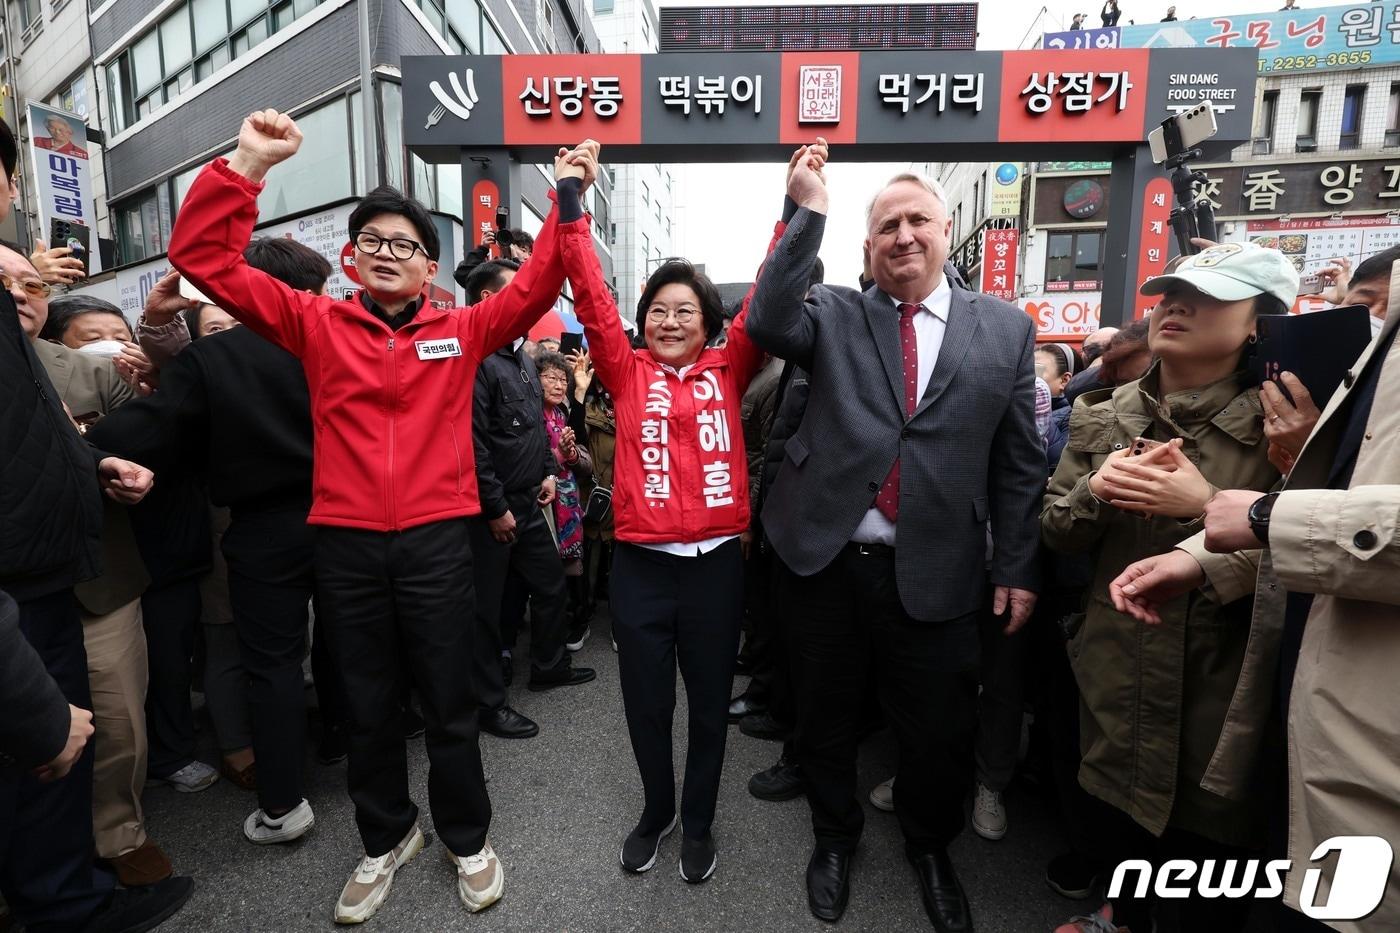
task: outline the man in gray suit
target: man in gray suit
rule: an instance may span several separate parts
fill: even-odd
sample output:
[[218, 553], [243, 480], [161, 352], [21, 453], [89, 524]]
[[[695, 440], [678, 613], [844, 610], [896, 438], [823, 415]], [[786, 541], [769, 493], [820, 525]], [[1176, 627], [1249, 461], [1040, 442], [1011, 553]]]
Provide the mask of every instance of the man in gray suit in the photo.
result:
[[[825, 143], [819, 139], [789, 176], [788, 194], [800, 207], [762, 272], [747, 323], [755, 342], [810, 372], [810, 401], [761, 516], [776, 553], [792, 624], [797, 706], [796, 753], [807, 780], [816, 844], [807, 872], [809, 906], [818, 918], [836, 921], [847, 903], [850, 859], [864, 822], [855, 787], [862, 692], [873, 678], [899, 747], [895, 805], [929, 918], [939, 931], [972, 931], [969, 906], [945, 848], [961, 832], [972, 773], [979, 645], [977, 622], [990, 572], [995, 612], [1008, 614], [1008, 633], [1025, 624], [1035, 604], [1037, 520], [1047, 461], [1034, 424], [1034, 327], [1029, 317], [1003, 301], [950, 287], [944, 274], [951, 223], [937, 183], [914, 175], [898, 175], [871, 204], [866, 239], [874, 285], [863, 293], [831, 285], [806, 289], [826, 222]], [[988, 522], [996, 545], [987, 561]]]

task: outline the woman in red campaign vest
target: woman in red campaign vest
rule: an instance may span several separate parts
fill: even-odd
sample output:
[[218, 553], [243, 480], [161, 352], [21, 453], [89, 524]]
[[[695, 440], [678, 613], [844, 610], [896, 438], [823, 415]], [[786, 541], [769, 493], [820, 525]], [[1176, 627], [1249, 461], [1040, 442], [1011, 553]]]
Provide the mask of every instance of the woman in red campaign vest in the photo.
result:
[[[584, 242], [561, 244], [565, 271], [574, 289], [576, 315], [583, 324], [597, 375], [614, 396], [616, 428], [613, 494], [615, 541], [610, 596], [626, 719], [644, 790], [644, 809], [619, 856], [625, 870], [643, 873], [655, 864], [661, 843], [677, 822], [672, 750], [676, 666], [684, 679], [688, 704], [688, 745], [680, 817], [683, 833], [679, 873], [690, 884], [708, 880], [717, 866], [717, 851], [711, 835], [727, 731], [727, 713], [743, 610], [741, 535], [749, 526], [748, 477], [740, 410], [742, 395], [766, 357], [746, 333], [747, 297], [722, 348], [705, 345], [722, 330], [723, 305], [716, 287], [687, 261], [667, 261], [649, 278], [637, 307], [646, 347], [633, 351], [592, 247]], [[773, 244], [786, 227], [778, 223]]]

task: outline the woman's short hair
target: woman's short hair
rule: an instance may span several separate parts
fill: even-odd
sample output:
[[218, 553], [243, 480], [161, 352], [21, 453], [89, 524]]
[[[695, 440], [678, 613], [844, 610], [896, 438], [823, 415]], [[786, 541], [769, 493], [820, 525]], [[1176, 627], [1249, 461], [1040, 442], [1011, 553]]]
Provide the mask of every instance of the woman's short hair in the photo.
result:
[[723, 300], [717, 288], [709, 278], [685, 259], [672, 259], [663, 263], [648, 279], [637, 306], [637, 319], [640, 326], [645, 322], [649, 308], [659, 291], [667, 285], [678, 284], [687, 286], [695, 293], [700, 305], [706, 339], [712, 339], [722, 332], [725, 316]]
[[1271, 293], [1261, 293], [1255, 297], [1253, 310], [1256, 316], [1263, 315], [1284, 315], [1290, 312], [1290, 307], [1279, 298]]
[[561, 352], [545, 350], [538, 355], [535, 361], [538, 372], [542, 374], [547, 368], [558, 369], [568, 376], [572, 376], [572, 368], [567, 358]]

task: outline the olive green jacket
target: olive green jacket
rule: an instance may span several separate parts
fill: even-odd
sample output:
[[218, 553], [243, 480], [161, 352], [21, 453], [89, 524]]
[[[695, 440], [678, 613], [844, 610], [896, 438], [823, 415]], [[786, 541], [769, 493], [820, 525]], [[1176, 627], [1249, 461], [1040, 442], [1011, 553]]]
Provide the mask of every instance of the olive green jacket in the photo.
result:
[[1202, 388], [1157, 399], [1158, 363], [1140, 381], [1083, 395], [1071, 415], [1069, 440], [1046, 497], [1041, 523], [1044, 542], [1057, 552], [1091, 552], [1098, 558], [1082, 624], [1067, 646], [1081, 695], [1081, 784], [1092, 794], [1119, 808], [1157, 836], [1171, 825], [1235, 846], [1258, 842], [1262, 815], [1257, 805], [1230, 800], [1201, 788], [1201, 780], [1215, 748], [1241, 670], [1251, 617], [1248, 600], [1223, 606], [1212, 597], [1196, 591], [1160, 606], [1161, 625], [1146, 625], [1112, 608], [1107, 585], [1132, 562], [1168, 551], [1200, 529], [1200, 524], [1167, 517], [1142, 518], [1098, 501], [1089, 490], [1089, 479], [1111, 453], [1129, 446], [1138, 435], [1162, 441], [1183, 437], [1183, 451], [1214, 487], [1268, 490], [1280, 477], [1267, 460], [1258, 392], [1239, 374]]

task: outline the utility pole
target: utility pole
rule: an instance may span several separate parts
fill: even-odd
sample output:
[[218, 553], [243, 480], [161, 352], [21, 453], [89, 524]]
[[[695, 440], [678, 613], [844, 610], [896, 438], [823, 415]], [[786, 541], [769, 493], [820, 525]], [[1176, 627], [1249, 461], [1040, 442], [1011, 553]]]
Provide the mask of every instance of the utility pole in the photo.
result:
[[358, 0], [359, 63], [362, 119], [361, 124], [363, 159], [363, 175], [366, 193], [380, 183], [380, 171], [377, 142], [377, 103], [373, 91], [371, 56], [372, 52], [369, 9], [370, 0]]

